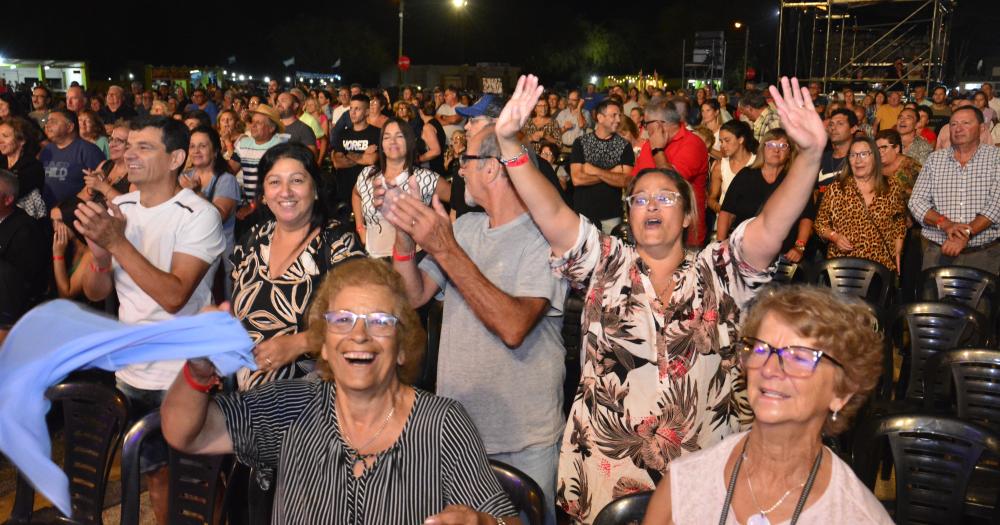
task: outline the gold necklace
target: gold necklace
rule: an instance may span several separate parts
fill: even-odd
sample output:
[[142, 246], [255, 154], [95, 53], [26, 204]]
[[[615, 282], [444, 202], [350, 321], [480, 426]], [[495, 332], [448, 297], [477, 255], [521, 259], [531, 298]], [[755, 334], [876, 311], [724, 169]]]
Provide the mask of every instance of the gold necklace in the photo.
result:
[[[364, 454], [360, 451], [365, 449], [371, 445], [381, 434], [385, 429], [394, 414], [396, 407], [396, 397], [392, 396], [392, 404], [386, 416], [379, 427], [373, 435], [360, 446], [355, 446], [352, 441], [347, 432], [347, 425], [343, 423], [340, 424], [343, 438], [345, 442], [352, 451], [352, 461], [356, 462], [365, 460], [376, 455], [375, 453]], [[339, 412], [343, 415], [343, 410]], [[342, 420], [338, 416], [338, 421]]]

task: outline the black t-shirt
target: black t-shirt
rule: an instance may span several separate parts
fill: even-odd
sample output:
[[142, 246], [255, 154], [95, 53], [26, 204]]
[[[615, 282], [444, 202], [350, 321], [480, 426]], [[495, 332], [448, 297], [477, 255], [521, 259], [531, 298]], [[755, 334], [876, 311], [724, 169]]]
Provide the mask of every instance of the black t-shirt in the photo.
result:
[[828, 149], [824, 151], [821, 160], [821, 164], [814, 193], [814, 203], [817, 209], [821, 202], [822, 196], [829, 184], [835, 181], [837, 177], [844, 168], [847, 157], [834, 157], [834, 153], [833, 149]]
[[285, 126], [285, 133], [289, 134], [290, 136], [289, 142], [301, 144], [308, 147], [316, 147], [316, 139], [315, 134], [309, 126], [300, 120], [296, 119], [294, 123]]
[[[589, 163], [603, 169], [609, 170], [620, 165], [633, 166], [635, 162], [634, 153], [630, 144], [624, 138], [617, 134], [603, 140], [599, 138], [592, 132], [579, 137], [574, 141], [569, 161], [570, 164], [580, 164]], [[622, 216], [622, 190], [602, 182], [593, 185], [575, 186], [573, 197], [573, 210], [595, 222]]]
[[[337, 143], [333, 147], [336, 152], [345, 153], [364, 153], [370, 145], [378, 145], [380, 138], [380, 128], [369, 125], [361, 131], [357, 131], [352, 127], [341, 132]], [[336, 169], [338, 198], [348, 201], [357, 177], [365, 166], [361, 165], [356, 165], [349, 168]]]
[[[721, 206], [721, 210], [730, 213], [735, 216], [731, 224], [730, 232], [736, 228], [739, 224], [759, 214], [764, 204], [785, 178], [786, 173], [781, 173], [773, 183], [769, 183], [764, 179], [761, 169], [745, 167], [737, 173], [726, 192], [726, 197]], [[790, 230], [783, 243], [781, 253], [785, 253], [793, 247], [797, 236], [798, 228], [797, 220]], [[815, 219], [816, 209], [810, 198], [798, 219]]]

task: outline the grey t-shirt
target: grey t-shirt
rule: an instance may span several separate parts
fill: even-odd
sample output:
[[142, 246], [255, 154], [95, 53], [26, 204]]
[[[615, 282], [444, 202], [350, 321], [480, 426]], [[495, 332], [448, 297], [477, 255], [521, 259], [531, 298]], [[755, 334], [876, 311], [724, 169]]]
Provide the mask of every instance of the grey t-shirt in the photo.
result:
[[285, 133], [289, 134], [290, 136], [289, 142], [298, 143], [308, 147], [316, 147], [316, 139], [315, 134], [309, 126], [300, 120], [296, 119], [296, 121], [289, 125], [285, 126]]
[[506, 293], [518, 297], [536, 297], [549, 299], [550, 308], [517, 349], [507, 348], [500, 338], [489, 331], [466, 303], [458, 289], [450, 282], [431, 256], [426, 258], [419, 265], [444, 291], [444, 307], [441, 340], [438, 359], [437, 394], [457, 400], [465, 407], [483, 438], [488, 454], [516, 452], [529, 447], [550, 445], [560, 441], [564, 425], [562, 410], [562, 385], [565, 373], [564, 360], [565, 352], [561, 335], [563, 302], [567, 291], [565, 281], [553, 274], [549, 265], [551, 249], [527, 213], [497, 228], [489, 228], [489, 217], [483, 213], [470, 213], [460, 217], [454, 225], [454, 234], [458, 242], [488, 280]]

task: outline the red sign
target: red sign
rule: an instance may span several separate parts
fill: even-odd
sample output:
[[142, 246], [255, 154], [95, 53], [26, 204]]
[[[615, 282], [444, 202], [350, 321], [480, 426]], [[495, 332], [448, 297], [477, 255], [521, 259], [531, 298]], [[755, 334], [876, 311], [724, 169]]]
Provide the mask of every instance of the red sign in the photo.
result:
[[405, 55], [401, 55], [398, 60], [398, 66], [400, 70], [405, 72], [409, 69], [410, 65], [410, 58]]
[[746, 79], [749, 80], [753, 80], [756, 78], [757, 72], [754, 67], [748, 67], [746, 71]]

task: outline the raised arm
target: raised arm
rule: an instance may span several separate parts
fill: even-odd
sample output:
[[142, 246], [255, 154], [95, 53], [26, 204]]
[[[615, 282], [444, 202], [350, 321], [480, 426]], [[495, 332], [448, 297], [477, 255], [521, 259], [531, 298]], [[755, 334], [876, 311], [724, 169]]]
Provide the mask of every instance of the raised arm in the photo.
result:
[[[561, 256], [574, 245], [578, 237], [580, 218], [573, 210], [566, 205], [556, 189], [530, 161], [517, 166], [507, 166], [507, 172], [519, 195], [531, 214], [532, 218], [548, 242], [554, 255]], [[520, 77], [514, 93], [503, 109], [496, 123], [496, 132], [503, 158], [512, 158], [523, 152], [522, 145], [517, 138], [517, 133], [528, 119], [543, 90], [535, 76], [529, 75]]]
[[797, 78], [781, 77], [781, 93], [772, 85], [770, 90], [781, 119], [781, 123], [791, 139], [797, 145], [799, 152], [789, 168], [788, 175], [767, 201], [756, 219], [747, 226], [743, 242], [743, 252], [746, 262], [759, 270], [768, 267], [780, 250], [782, 242], [798, 219], [812, 194], [827, 138], [823, 123], [815, 109], [807, 89], [800, 87]]
[[[206, 385], [217, 379], [213, 365], [207, 359], [193, 359], [186, 364], [187, 369], [179, 374], [169, 389], [161, 407], [162, 431], [165, 439], [174, 448], [190, 454], [225, 454], [233, 452], [233, 444], [227, 429], [224, 416], [216, 404], [212, 402], [210, 394], [196, 390], [187, 381]], [[184, 374], [188, 374], [189, 378], [185, 378]]]

